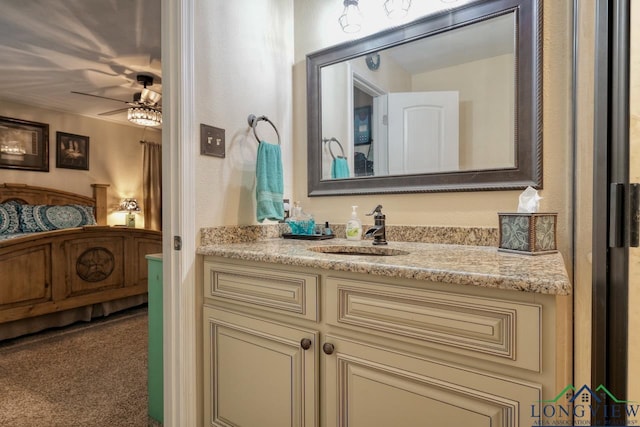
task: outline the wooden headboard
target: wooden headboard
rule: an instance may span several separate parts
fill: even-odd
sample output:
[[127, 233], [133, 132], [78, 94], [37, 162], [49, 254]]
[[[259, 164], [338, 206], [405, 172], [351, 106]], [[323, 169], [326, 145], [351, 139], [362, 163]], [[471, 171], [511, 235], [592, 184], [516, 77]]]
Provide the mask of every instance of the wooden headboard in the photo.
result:
[[55, 205], [76, 204], [94, 206], [95, 210], [95, 215], [97, 224], [102, 225], [107, 225], [107, 192], [108, 184], [92, 184], [94, 197], [92, 198], [77, 194], [49, 188], [25, 185], [25, 184], [6, 183], [0, 185], [0, 203], [11, 201], [16, 201], [23, 204], [38, 205]]

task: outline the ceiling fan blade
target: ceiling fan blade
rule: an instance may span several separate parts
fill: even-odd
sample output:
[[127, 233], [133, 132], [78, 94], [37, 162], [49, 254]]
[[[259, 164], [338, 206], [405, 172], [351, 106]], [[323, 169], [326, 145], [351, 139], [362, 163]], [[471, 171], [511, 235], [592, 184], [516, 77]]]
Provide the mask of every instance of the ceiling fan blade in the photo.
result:
[[118, 113], [123, 112], [128, 110], [128, 106], [127, 108], [123, 108], [111, 111], [100, 113], [97, 115], [104, 116], [113, 115]]
[[129, 104], [129, 101], [126, 101], [118, 99], [97, 95], [86, 93], [74, 91], [71, 91], [71, 93], [88, 96], [104, 99], [110, 100], [118, 102], [125, 103]]

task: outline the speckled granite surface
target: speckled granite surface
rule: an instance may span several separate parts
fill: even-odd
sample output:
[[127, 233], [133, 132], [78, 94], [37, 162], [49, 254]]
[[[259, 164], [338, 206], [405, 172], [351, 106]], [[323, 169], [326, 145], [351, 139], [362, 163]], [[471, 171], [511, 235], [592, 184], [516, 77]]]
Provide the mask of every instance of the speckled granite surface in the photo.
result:
[[[471, 245], [478, 246], [498, 246], [499, 240], [498, 228], [482, 227], [443, 227], [429, 226], [389, 225], [386, 230], [387, 240], [391, 242], [415, 242], [445, 244]], [[225, 243], [251, 242], [268, 238], [275, 238], [291, 231], [286, 224], [264, 224], [266, 225], [210, 227], [201, 229], [201, 245]], [[345, 224], [329, 224], [336, 237], [345, 237]], [[366, 231], [369, 226], [365, 224], [362, 229]]]
[[253, 242], [269, 238], [278, 238], [284, 233], [290, 232], [290, 228], [286, 224], [279, 223], [277, 224], [254, 225], [248, 226], [233, 226], [209, 227], [201, 229], [201, 245], [249, 242]]
[[[561, 254], [554, 254], [534, 256], [498, 252], [496, 247], [405, 242], [390, 242], [387, 247], [409, 252], [409, 255], [382, 256], [378, 255], [350, 255], [315, 252], [307, 249], [312, 246], [328, 246], [343, 245], [371, 247], [371, 241], [350, 241], [338, 238], [320, 241], [294, 240], [272, 237], [241, 243], [217, 242], [203, 244], [196, 252], [201, 255], [211, 255], [246, 260], [377, 275], [503, 289], [549, 294], [567, 295], [572, 292]], [[209, 239], [214, 236], [206, 233]]]

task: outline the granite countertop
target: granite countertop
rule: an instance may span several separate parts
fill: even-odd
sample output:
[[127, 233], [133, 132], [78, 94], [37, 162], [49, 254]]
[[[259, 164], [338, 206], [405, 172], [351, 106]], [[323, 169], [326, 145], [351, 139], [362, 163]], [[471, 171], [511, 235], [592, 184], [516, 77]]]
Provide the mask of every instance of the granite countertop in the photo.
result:
[[377, 255], [350, 255], [313, 252], [307, 248], [314, 246], [324, 246], [345, 245], [372, 248], [371, 240], [353, 241], [338, 238], [319, 241], [293, 240], [278, 238], [267, 238], [258, 241], [234, 243], [204, 244], [197, 249], [199, 255], [211, 255], [237, 259], [360, 273], [419, 280], [548, 294], [567, 295], [571, 294], [571, 286], [561, 254], [525, 255], [499, 252], [496, 247], [408, 242], [391, 242], [385, 247], [410, 252], [406, 255], [383, 256]]

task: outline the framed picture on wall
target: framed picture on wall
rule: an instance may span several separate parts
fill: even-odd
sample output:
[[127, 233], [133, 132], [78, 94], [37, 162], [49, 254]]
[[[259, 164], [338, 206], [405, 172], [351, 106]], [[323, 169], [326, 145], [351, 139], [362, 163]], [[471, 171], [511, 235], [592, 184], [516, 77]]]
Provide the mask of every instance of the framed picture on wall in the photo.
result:
[[0, 168], [48, 172], [49, 168], [49, 125], [41, 123], [5, 117], [0, 117]]
[[89, 170], [89, 137], [62, 132], [56, 132], [56, 167], [61, 168]]
[[372, 106], [364, 106], [362, 107], [354, 108], [354, 145], [362, 145], [371, 143], [371, 124]]

